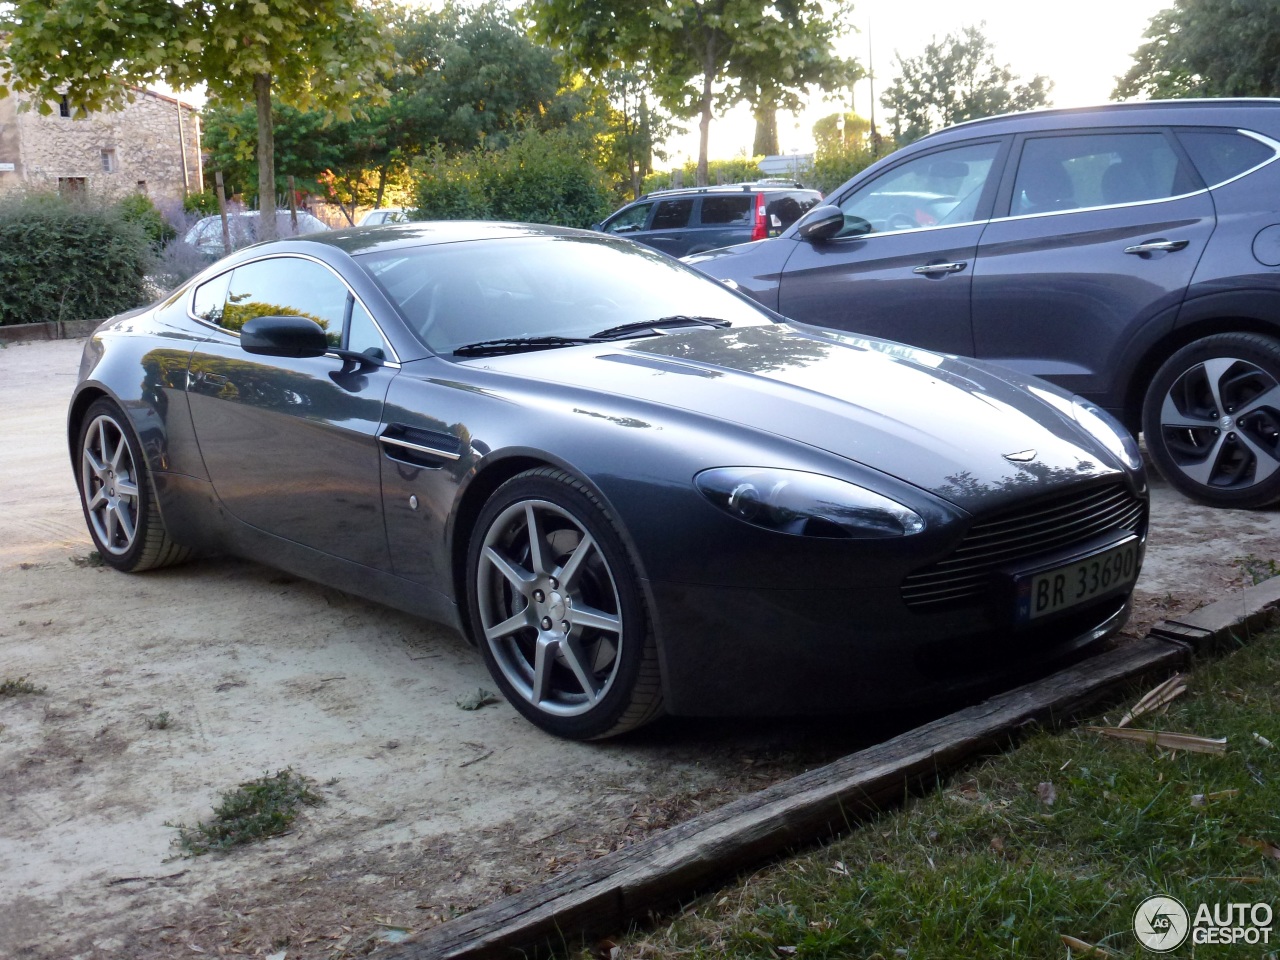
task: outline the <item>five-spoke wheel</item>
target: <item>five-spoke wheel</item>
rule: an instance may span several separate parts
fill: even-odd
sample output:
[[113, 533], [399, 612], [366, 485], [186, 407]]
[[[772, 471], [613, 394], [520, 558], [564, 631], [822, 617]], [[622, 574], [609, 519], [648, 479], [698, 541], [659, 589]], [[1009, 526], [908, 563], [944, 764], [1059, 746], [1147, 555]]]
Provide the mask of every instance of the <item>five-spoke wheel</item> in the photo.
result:
[[163, 525], [141, 449], [124, 415], [113, 402], [101, 398], [90, 406], [82, 422], [79, 438], [79, 462], [78, 477], [82, 503], [91, 536], [103, 560], [110, 565], [129, 573], [172, 564], [186, 558], [190, 551], [173, 543]]
[[1193, 498], [1217, 506], [1258, 507], [1280, 499], [1280, 342], [1260, 335], [1229, 333], [1203, 338], [1175, 353], [1159, 370], [1148, 392], [1143, 413], [1143, 428], [1147, 446], [1157, 467], [1173, 486]]
[[468, 589], [472, 623], [491, 673], [514, 705], [533, 722], [558, 735], [586, 739], [619, 733], [643, 724], [661, 712], [661, 697], [654, 640], [630, 559], [606, 509], [584, 484], [562, 471], [546, 468], [523, 473], [504, 484], [483, 508], [469, 548]]

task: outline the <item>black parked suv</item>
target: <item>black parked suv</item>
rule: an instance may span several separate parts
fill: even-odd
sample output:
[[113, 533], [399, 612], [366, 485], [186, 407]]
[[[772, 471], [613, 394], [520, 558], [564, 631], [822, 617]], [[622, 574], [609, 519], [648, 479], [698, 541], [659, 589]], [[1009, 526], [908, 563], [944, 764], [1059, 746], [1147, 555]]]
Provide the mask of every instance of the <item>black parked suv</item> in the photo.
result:
[[1189, 496], [1215, 505], [1253, 507], [1280, 500], [1280, 167], [1280, 99], [1145, 102], [1072, 110], [1048, 110], [969, 122], [929, 135], [862, 172], [778, 238], [703, 255], [690, 261], [791, 318], [991, 361], [1056, 382], [1119, 417], [1135, 434], [1141, 428], [1154, 463], [1171, 483]]
[[677, 257], [708, 251], [715, 248], [778, 236], [804, 213], [821, 202], [822, 194], [792, 181], [764, 181], [721, 186], [655, 191], [620, 209], [595, 228], [605, 232], [630, 238]]

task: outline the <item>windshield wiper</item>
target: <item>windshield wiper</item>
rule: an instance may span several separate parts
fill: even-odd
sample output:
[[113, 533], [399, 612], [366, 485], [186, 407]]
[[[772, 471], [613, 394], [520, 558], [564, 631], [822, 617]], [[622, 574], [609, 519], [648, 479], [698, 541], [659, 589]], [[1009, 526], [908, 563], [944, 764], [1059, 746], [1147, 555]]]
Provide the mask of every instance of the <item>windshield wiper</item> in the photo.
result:
[[591, 343], [594, 338], [547, 336], [540, 337], [506, 338], [482, 341], [460, 346], [451, 351], [456, 356], [469, 357], [492, 356], [511, 353], [524, 352]]
[[592, 335], [591, 340], [605, 340], [621, 338], [631, 334], [651, 330], [659, 330], [665, 328], [698, 325], [720, 328], [731, 326], [730, 321], [714, 317], [690, 315], [669, 315], [653, 321], [643, 321], [624, 324], [606, 329]]

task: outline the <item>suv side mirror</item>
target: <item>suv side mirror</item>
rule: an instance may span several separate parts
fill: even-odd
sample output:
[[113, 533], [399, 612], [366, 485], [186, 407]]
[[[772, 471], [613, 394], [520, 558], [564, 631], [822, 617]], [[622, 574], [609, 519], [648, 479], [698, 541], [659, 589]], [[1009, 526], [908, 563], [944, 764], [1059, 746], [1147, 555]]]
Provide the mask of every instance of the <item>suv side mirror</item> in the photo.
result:
[[319, 357], [330, 351], [331, 347], [324, 331], [315, 321], [305, 317], [293, 316], [265, 316], [252, 319], [245, 323], [241, 331], [241, 348], [248, 353], [259, 355], [296, 358]]
[[801, 239], [811, 242], [818, 242], [830, 239], [845, 229], [846, 222], [844, 213], [839, 207], [832, 205], [821, 205], [808, 212], [799, 222], [797, 233]]

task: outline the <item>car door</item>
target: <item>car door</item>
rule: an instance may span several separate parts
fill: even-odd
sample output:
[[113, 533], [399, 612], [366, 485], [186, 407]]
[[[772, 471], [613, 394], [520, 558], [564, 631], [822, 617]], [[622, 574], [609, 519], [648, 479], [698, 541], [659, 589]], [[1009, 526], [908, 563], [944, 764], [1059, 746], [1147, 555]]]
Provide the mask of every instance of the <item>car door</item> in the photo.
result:
[[846, 226], [830, 240], [799, 241], [779, 280], [779, 312], [798, 320], [884, 338], [944, 352], [970, 354], [973, 349], [970, 310], [972, 264], [997, 182], [996, 174], [1007, 147], [1007, 138], [993, 138], [911, 155], [833, 201], [845, 212]]
[[[205, 465], [218, 499], [233, 516], [267, 533], [372, 567], [389, 569], [380, 487], [380, 453], [376, 438], [389, 385], [398, 370], [392, 351], [364, 306], [332, 268], [312, 258], [278, 255], [243, 264], [196, 289], [191, 312], [209, 326], [209, 338], [194, 350], [188, 380], [191, 416]], [[332, 344], [367, 354], [371, 361], [361, 364], [331, 356], [294, 359], [251, 355], [241, 348], [238, 330], [256, 316], [307, 316], [325, 328]]]
[[679, 257], [686, 254], [693, 240], [689, 227], [693, 219], [695, 198], [691, 196], [662, 199], [656, 203], [652, 218], [646, 230], [636, 234], [634, 238], [672, 256]]
[[998, 215], [986, 228], [979, 247], [973, 282], [975, 355], [1057, 382], [1118, 412], [1123, 403], [1120, 366], [1145, 343], [1171, 327], [1190, 280], [1216, 223], [1213, 201], [1170, 131], [1154, 127], [1027, 134], [1018, 138], [996, 208]]

